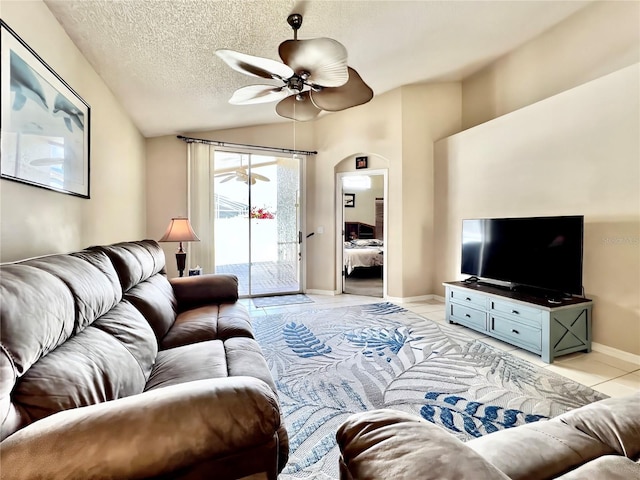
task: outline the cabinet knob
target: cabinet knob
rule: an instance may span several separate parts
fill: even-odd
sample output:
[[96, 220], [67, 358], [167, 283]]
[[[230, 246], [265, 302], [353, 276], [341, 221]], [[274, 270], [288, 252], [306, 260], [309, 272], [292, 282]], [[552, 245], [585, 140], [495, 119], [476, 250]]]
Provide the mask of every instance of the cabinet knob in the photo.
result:
[[519, 331], [515, 329], [511, 329], [511, 332], [517, 334], [519, 334]]
[[511, 313], [514, 314], [518, 315], [519, 313], [520, 312], [516, 310], [512, 310]]
[[471, 298], [470, 297], [466, 297], [466, 301], [471, 301]]
[[471, 318], [471, 315], [469, 314], [465, 314], [465, 317], [470, 318]]

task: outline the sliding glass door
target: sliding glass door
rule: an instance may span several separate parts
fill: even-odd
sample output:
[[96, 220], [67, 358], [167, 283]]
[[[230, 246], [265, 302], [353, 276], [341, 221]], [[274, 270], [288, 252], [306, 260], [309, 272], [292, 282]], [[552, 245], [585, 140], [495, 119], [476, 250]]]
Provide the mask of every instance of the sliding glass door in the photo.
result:
[[232, 152], [216, 151], [214, 161], [214, 195], [215, 273], [232, 273], [239, 277], [239, 292], [241, 296], [257, 296], [301, 292], [300, 209], [301, 158], [297, 156], [291, 157], [282, 157]]

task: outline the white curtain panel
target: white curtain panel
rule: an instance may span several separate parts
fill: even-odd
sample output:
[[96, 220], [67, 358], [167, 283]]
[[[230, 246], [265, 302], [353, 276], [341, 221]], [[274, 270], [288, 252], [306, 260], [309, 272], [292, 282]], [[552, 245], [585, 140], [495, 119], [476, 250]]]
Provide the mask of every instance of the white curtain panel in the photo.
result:
[[192, 226], [196, 234], [200, 238], [200, 242], [190, 242], [187, 260], [187, 268], [194, 268], [198, 266], [202, 268], [202, 273], [214, 273], [214, 214], [212, 202], [213, 196], [214, 146], [198, 143], [188, 143], [188, 176], [189, 180], [188, 191], [188, 215]]

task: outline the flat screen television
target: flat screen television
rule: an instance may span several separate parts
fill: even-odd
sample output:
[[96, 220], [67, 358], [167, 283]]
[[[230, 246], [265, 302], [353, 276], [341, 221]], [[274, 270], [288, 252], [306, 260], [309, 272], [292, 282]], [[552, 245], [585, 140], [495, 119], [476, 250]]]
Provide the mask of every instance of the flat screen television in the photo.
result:
[[462, 232], [462, 253], [461, 272], [482, 279], [495, 280], [511, 283], [510, 287], [523, 286], [564, 294], [582, 294], [583, 239], [584, 216], [554, 216], [547, 217], [472, 219], [463, 219]]

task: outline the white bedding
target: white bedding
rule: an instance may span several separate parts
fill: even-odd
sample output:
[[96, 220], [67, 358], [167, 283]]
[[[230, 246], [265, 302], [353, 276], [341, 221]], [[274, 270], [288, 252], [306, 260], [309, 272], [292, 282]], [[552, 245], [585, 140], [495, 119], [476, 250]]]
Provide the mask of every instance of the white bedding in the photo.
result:
[[356, 267], [363, 267], [382, 266], [384, 259], [384, 249], [380, 246], [354, 246], [346, 247], [344, 249], [344, 266], [347, 274], [351, 274]]

